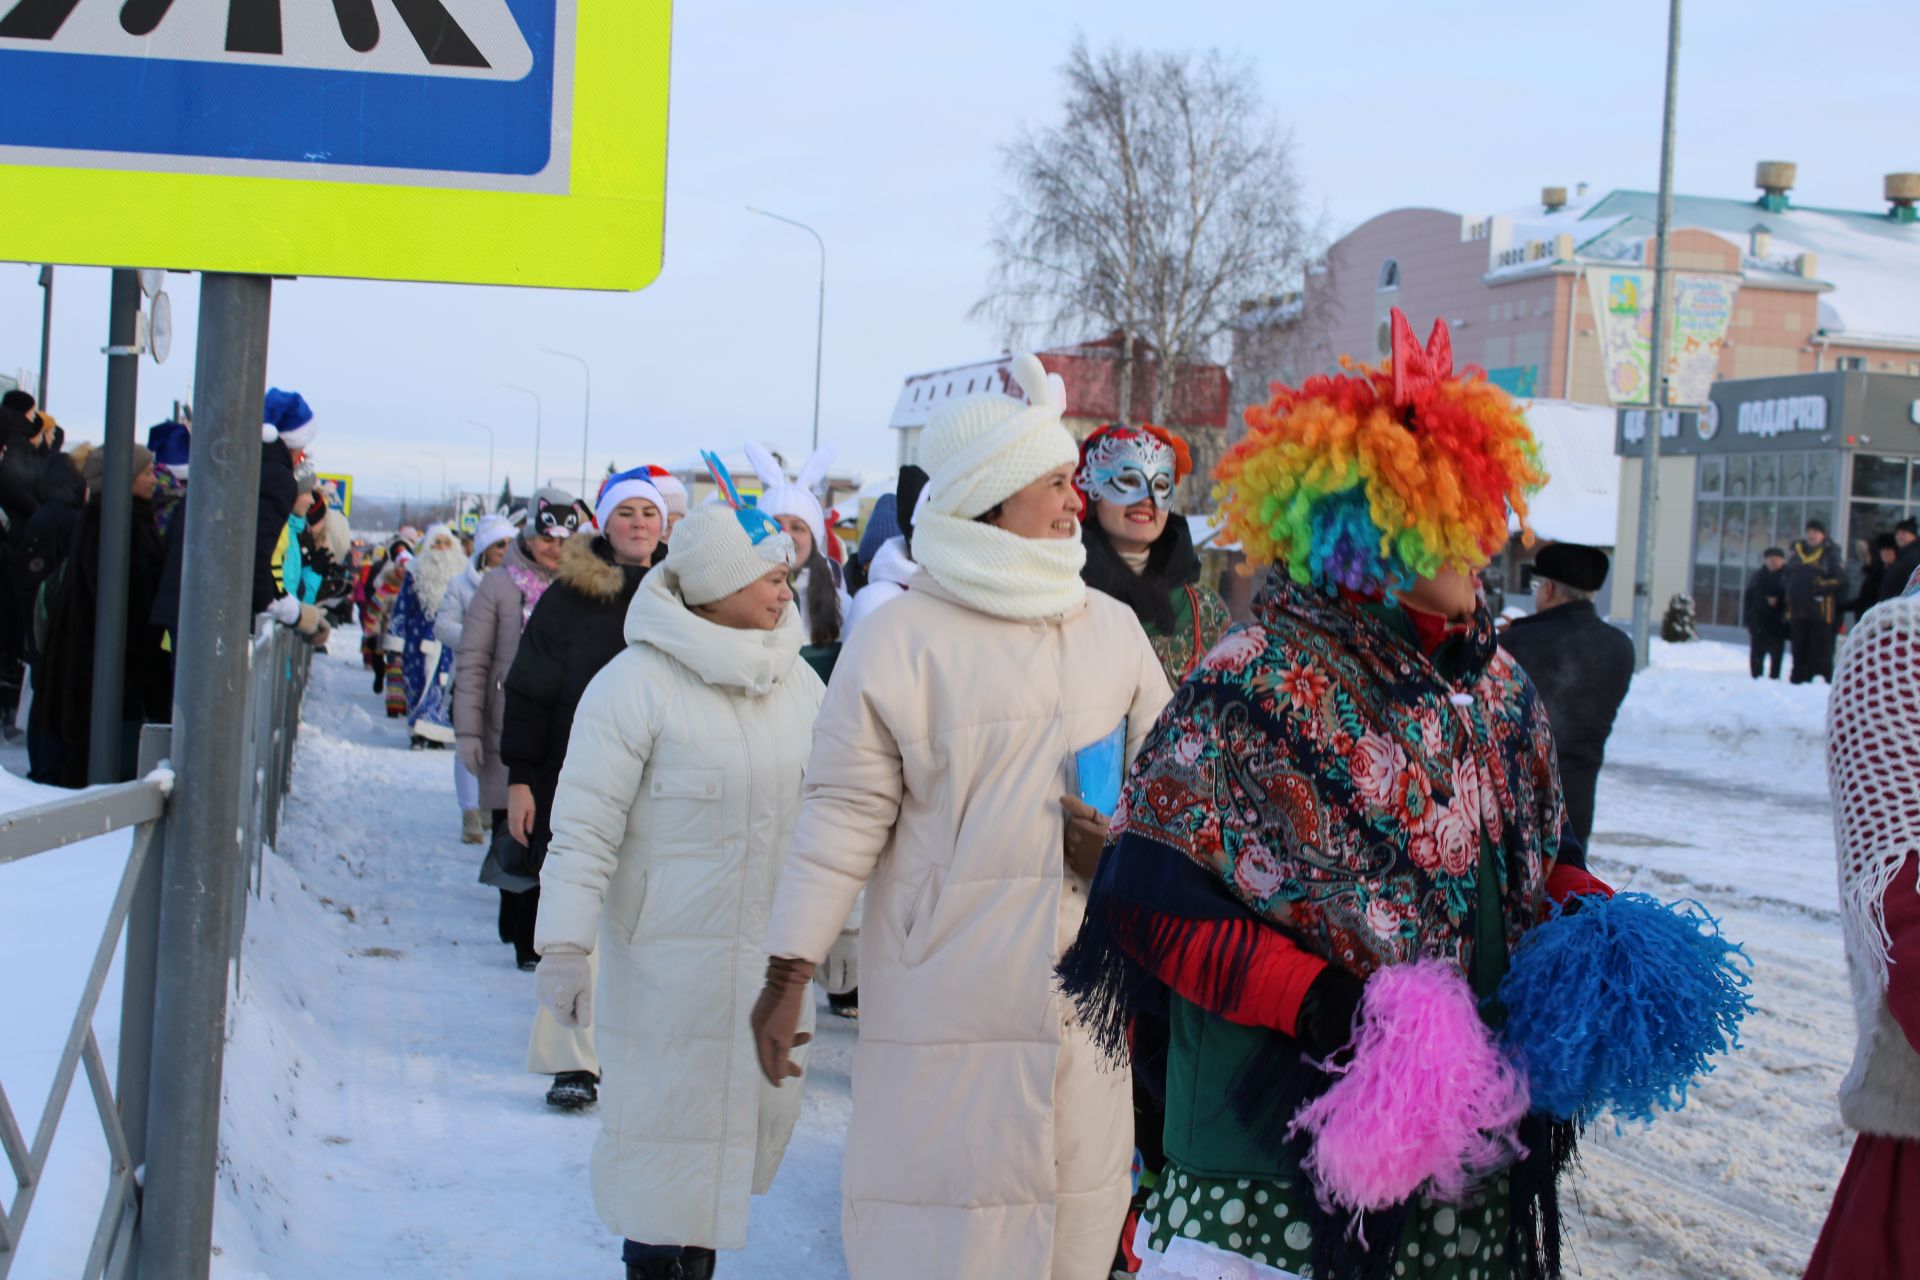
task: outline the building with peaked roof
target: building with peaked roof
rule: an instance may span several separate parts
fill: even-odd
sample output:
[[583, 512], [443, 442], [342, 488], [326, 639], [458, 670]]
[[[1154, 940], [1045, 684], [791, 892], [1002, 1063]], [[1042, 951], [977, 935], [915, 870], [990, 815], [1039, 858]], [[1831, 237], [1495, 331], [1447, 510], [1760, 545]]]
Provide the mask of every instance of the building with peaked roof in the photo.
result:
[[[904, 380], [888, 425], [899, 434], [898, 458], [902, 465], [918, 462], [920, 433], [938, 408], [969, 396], [991, 392], [1026, 399], [1011, 375], [1012, 354], [911, 375]], [[1035, 352], [1046, 371], [1061, 375], [1067, 392], [1066, 424], [1078, 439], [1119, 418], [1120, 339], [1117, 333], [1098, 340]], [[1174, 386], [1166, 421], [1157, 423], [1185, 438], [1194, 456], [1196, 477], [1209, 473], [1223, 446], [1229, 406], [1228, 370], [1219, 364], [1194, 362], [1181, 367]], [[1150, 345], [1136, 339], [1129, 418], [1135, 423], [1150, 420], [1162, 373]], [[1199, 495], [1201, 482], [1193, 480], [1181, 500], [1189, 506]]]

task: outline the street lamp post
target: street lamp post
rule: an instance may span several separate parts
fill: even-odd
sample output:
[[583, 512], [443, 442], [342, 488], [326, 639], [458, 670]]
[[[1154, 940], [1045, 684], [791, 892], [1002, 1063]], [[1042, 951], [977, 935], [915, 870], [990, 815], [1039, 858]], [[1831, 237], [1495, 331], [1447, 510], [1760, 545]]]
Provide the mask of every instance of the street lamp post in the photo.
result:
[[40, 268], [39, 283], [43, 290], [43, 315], [38, 380], [36, 391], [38, 407], [44, 411], [49, 410], [47, 388], [50, 371], [50, 333], [53, 314], [54, 290], [54, 266], [46, 263]]
[[[413, 472], [416, 478], [415, 495], [415, 502], [424, 506], [424, 470], [415, 464], [402, 461], [398, 464]], [[401, 524], [407, 523], [408, 515], [405, 488], [403, 481], [402, 492], [402, 501]]]
[[815, 229], [802, 222], [749, 205], [749, 212], [791, 225], [806, 231], [816, 239], [820, 255], [819, 293], [816, 334], [816, 359], [812, 438], [813, 447], [817, 450], [819, 445], [819, 424], [821, 373], [824, 329], [824, 310], [826, 267], [826, 252], [823, 239]]
[[1632, 622], [1636, 669], [1644, 670], [1650, 661], [1659, 464], [1662, 422], [1667, 402], [1667, 366], [1670, 313], [1669, 233], [1673, 206], [1673, 176], [1678, 53], [1681, 33], [1681, 0], [1670, 0], [1662, 144], [1656, 214], [1656, 253], [1649, 372], [1651, 388], [1647, 430], [1644, 434]]
[[588, 444], [590, 432], [591, 402], [591, 367], [584, 358], [569, 352], [543, 347], [542, 350], [548, 354], [572, 360], [579, 364], [585, 377], [585, 395], [583, 419], [580, 491], [577, 496], [586, 501], [592, 501], [588, 489]]
[[484, 499], [490, 504], [493, 500], [494, 461], [495, 449], [495, 434], [493, 429], [487, 424], [474, 420], [466, 420], [467, 424], [479, 427], [486, 432], [489, 438], [489, 460], [487, 485]]
[[528, 395], [533, 399], [536, 409], [536, 433], [534, 453], [534, 464], [533, 489], [537, 491], [542, 485], [540, 466], [541, 438], [543, 409], [542, 399], [537, 392], [517, 384], [504, 384], [509, 388]]

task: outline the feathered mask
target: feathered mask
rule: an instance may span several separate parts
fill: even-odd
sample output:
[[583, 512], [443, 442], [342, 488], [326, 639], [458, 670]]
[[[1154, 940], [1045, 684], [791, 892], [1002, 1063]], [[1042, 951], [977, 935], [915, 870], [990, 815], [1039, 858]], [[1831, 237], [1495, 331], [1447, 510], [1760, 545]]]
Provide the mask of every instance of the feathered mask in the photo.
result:
[[1437, 320], [1425, 349], [1418, 344], [1402, 312], [1391, 314], [1392, 359], [1386, 365], [1364, 368], [1342, 358], [1343, 374], [1310, 378], [1298, 389], [1274, 384], [1271, 401], [1247, 410], [1248, 436], [1228, 453], [1216, 473], [1216, 492], [1229, 528], [1254, 564], [1284, 563], [1295, 581], [1331, 591], [1341, 587], [1374, 596], [1434, 576], [1445, 566], [1469, 572], [1484, 565], [1508, 542], [1508, 509], [1516, 513], [1528, 542], [1527, 501], [1546, 481], [1535, 442], [1517, 403], [1474, 367], [1456, 375], [1447, 325]]

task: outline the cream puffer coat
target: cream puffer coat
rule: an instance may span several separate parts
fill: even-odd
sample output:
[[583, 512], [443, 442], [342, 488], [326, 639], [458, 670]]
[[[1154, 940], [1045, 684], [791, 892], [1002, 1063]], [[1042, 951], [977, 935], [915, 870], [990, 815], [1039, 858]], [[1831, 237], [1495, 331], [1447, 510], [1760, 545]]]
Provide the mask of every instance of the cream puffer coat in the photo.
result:
[[859, 891], [868, 888], [860, 944], [860, 1028], [845, 1165], [843, 1229], [849, 1272], [857, 1280], [1105, 1280], [1129, 1197], [1132, 1126], [1129, 1074], [1105, 1064], [1055, 988], [1054, 965], [1083, 917], [1086, 886], [1064, 870], [1062, 796], [1072, 791], [1072, 755], [1126, 723], [1131, 756], [1171, 696], [1160, 664], [1132, 612], [1099, 593], [1049, 622], [1008, 621], [967, 608], [923, 570], [905, 595], [863, 621], [848, 643], [817, 723], [803, 810], [766, 935], [768, 954], [818, 961], [827, 953]]
[[763, 936], [771, 900], [800, 808], [802, 778], [823, 687], [799, 654], [803, 634], [797, 610], [774, 632], [732, 630], [707, 621], [685, 608], [671, 564], [654, 568], [635, 596], [625, 621], [628, 646], [592, 680], [579, 704], [554, 802], [551, 843], [542, 871], [535, 949], [560, 946], [600, 952], [593, 1015], [603, 1077], [591, 1176], [596, 1209], [610, 1231], [644, 1243], [731, 1249], [745, 1245], [749, 1196], [768, 1189], [800, 1112], [801, 1081], [774, 1088], [761, 1075], [747, 1018], [764, 976]]

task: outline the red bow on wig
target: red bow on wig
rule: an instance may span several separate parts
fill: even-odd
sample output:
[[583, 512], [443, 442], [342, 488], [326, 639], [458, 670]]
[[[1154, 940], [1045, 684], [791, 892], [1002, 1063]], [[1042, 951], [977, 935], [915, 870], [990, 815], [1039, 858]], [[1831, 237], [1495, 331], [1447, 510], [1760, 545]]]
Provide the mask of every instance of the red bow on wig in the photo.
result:
[[1440, 382], [1453, 376], [1453, 357], [1449, 330], [1443, 318], [1435, 320], [1426, 348], [1420, 348], [1404, 315], [1397, 307], [1390, 310], [1392, 398], [1396, 407], [1408, 407], [1431, 392]]

